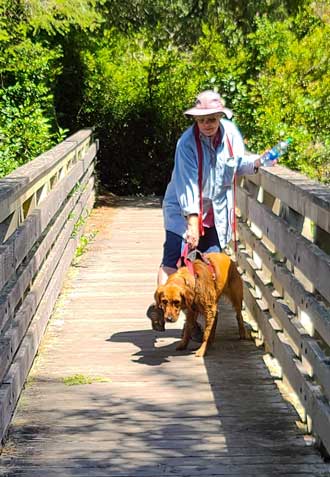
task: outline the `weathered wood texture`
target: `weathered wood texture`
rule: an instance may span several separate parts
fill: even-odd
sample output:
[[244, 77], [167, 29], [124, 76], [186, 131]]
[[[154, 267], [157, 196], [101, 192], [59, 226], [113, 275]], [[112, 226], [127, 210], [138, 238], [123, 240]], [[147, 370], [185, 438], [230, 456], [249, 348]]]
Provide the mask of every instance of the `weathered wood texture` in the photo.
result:
[[0, 181], [0, 268], [0, 440], [5, 435], [17, 402], [55, 303], [82, 232], [82, 224], [94, 204], [94, 180], [93, 175], [96, 152], [96, 144], [92, 140], [92, 131], [87, 129], [80, 131], [49, 151], [14, 172]]
[[270, 169], [262, 169], [259, 174], [241, 179], [237, 194], [238, 198], [239, 230], [240, 245], [237, 259], [245, 279], [245, 302], [250, 316], [267, 348], [277, 360], [284, 376], [296, 394], [299, 413], [330, 454], [330, 269], [330, 189], [286, 168], [278, 166]]
[[[99, 232], [75, 267], [71, 267], [61, 295], [30, 374], [30, 380], [23, 392], [0, 462], [0, 474], [5, 476], [90, 477], [221, 476], [244, 477], [324, 477], [329, 475], [329, 466], [324, 464], [310, 437], [304, 434], [297, 413], [280, 392], [276, 384], [285, 392], [280, 380], [273, 379], [264, 363], [267, 355], [251, 341], [240, 341], [233, 311], [227, 303], [221, 303], [219, 323], [216, 340], [205, 359], [197, 359], [192, 352], [198, 345], [192, 342], [187, 352], [176, 352], [175, 345], [180, 338], [183, 322], [168, 326], [165, 333], [154, 333], [144, 312], [153, 298], [163, 238], [162, 213], [156, 200], [121, 199], [119, 205], [97, 207], [88, 219], [87, 228]], [[63, 378], [78, 375], [91, 378], [92, 384], [64, 385]]]

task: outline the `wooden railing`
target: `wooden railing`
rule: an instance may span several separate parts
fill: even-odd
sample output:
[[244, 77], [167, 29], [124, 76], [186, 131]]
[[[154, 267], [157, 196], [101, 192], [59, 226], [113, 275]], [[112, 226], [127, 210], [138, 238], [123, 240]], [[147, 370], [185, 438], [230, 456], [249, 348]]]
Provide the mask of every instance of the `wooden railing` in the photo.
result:
[[62, 285], [65, 273], [71, 262], [82, 232], [82, 225], [94, 203], [94, 168], [98, 142], [93, 142], [91, 128], [78, 132], [57, 146], [17, 170], [0, 181], [0, 384], [0, 440], [5, 435], [17, 402]]
[[323, 448], [330, 454], [330, 254], [330, 189], [283, 167], [277, 166], [269, 169], [261, 169], [258, 175], [241, 178], [237, 193], [238, 214], [240, 218], [238, 226], [240, 243], [237, 258], [244, 280], [244, 290], [245, 312], [270, 355], [277, 361], [283, 379], [294, 392], [298, 410], [309, 431], [314, 434]]
[[[255, 330], [258, 338], [277, 362], [283, 379], [295, 393], [299, 402], [297, 409], [311, 432], [318, 438], [320, 443], [330, 454], [330, 189], [295, 173], [278, 166], [271, 169], [262, 169], [257, 175], [241, 178], [237, 192], [239, 219], [239, 247], [237, 258], [244, 280], [245, 314]], [[5, 436], [18, 399], [61, 288], [65, 273], [70, 264], [82, 232], [82, 225], [94, 202], [94, 171], [97, 143], [93, 141], [91, 129], [81, 131], [0, 181], [0, 439]]]

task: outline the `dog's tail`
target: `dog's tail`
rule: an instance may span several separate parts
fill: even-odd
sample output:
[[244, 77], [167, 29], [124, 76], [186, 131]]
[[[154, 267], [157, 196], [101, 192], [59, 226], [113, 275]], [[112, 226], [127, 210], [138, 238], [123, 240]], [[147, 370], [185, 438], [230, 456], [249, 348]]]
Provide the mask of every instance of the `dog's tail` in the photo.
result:
[[231, 260], [230, 267], [229, 267], [227, 284], [226, 288], [225, 293], [228, 297], [232, 303], [237, 313], [242, 310], [243, 294], [243, 284], [242, 279], [239, 273], [235, 262]]

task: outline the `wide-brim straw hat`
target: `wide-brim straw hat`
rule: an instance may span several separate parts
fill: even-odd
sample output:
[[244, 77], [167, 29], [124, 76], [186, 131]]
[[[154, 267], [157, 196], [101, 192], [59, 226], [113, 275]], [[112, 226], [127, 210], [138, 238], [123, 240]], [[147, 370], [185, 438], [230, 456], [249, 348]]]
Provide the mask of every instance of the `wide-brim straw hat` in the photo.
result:
[[210, 90], [206, 91], [202, 92], [197, 96], [195, 106], [191, 108], [184, 112], [185, 115], [192, 116], [203, 116], [217, 113], [221, 113], [225, 114], [228, 119], [231, 119], [234, 113], [229, 109], [225, 107], [225, 102], [217, 92]]

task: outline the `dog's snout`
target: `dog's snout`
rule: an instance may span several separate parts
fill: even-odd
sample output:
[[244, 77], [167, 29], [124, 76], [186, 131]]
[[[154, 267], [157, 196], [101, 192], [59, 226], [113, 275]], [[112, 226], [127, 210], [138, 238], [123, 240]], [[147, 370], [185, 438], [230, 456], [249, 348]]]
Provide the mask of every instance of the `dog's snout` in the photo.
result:
[[171, 316], [167, 316], [166, 319], [166, 321], [171, 323], [175, 322], [175, 319]]

